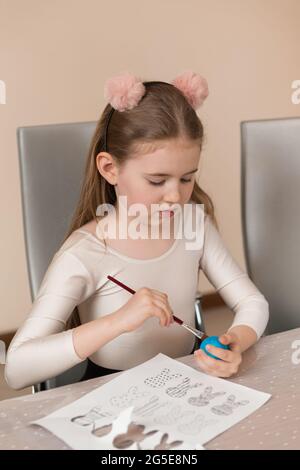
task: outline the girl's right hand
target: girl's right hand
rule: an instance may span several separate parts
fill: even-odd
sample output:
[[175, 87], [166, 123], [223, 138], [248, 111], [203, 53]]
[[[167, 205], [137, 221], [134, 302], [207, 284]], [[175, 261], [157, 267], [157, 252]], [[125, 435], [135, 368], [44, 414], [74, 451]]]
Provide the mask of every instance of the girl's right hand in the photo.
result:
[[139, 327], [149, 318], [154, 316], [158, 318], [161, 326], [170, 326], [170, 324], [174, 322], [172, 309], [169, 304], [167, 294], [150, 288], [143, 287], [136, 291], [129, 301], [116, 312], [122, 331], [126, 332], [130, 332], [135, 330]]

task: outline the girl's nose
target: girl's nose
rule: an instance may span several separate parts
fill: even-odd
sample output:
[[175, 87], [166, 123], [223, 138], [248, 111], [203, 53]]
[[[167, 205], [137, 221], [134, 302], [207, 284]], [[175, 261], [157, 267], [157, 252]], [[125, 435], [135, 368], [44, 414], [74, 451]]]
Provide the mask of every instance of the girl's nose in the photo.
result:
[[166, 195], [165, 193], [164, 201], [170, 203], [176, 203], [180, 202], [180, 192], [177, 190], [172, 190], [174, 191], [169, 191]]

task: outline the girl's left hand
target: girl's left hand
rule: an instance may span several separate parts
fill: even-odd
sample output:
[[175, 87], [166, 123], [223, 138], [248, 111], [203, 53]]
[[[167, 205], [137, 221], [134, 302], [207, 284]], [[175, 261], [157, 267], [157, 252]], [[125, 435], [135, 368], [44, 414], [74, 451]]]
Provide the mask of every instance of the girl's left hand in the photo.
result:
[[209, 352], [222, 360], [214, 359], [206, 354], [203, 350], [199, 349], [194, 352], [197, 364], [204, 372], [210, 375], [220, 377], [229, 377], [238, 372], [238, 368], [242, 361], [242, 356], [241, 349], [237, 335], [233, 333], [226, 333], [219, 337], [221, 343], [229, 346], [230, 350], [226, 350], [210, 345], [206, 347]]

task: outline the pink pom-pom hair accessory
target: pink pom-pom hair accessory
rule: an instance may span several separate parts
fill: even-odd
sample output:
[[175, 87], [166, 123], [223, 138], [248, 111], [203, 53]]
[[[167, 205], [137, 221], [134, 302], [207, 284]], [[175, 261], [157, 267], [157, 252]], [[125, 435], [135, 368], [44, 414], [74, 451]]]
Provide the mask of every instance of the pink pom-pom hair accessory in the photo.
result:
[[141, 79], [128, 72], [124, 72], [105, 81], [104, 90], [104, 97], [106, 101], [108, 101], [112, 108], [109, 113], [104, 134], [104, 151], [107, 151], [107, 139], [108, 127], [114, 110], [121, 112], [132, 109], [137, 105], [146, 92], [146, 89]]
[[[104, 90], [104, 98], [112, 107], [109, 114], [104, 135], [104, 151], [107, 151], [107, 136], [108, 126], [114, 110], [121, 112], [132, 109], [138, 104], [146, 92], [146, 88], [140, 78], [126, 71], [118, 75], [108, 79], [105, 83]], [[175, 78], [171, 83], [173, 85], [181, 91], [189, 103], [195, 110], [200, 107], [209, 94], [207, 82], [204, 77], [189, 70], [188, 70]]]
[[184, 95], [190, 104], [195, 110], [199, 108], [207, 97], [209, 93], [207, 82], [205, 78], [200, 75], [189, 70], [176, 77], [171, 83], [181, 91]]
[[106, 81], [104, 89], [104, 97], [111, 105], [115, 109], [121, 112], [134, 108], [139, 102], [145, 93], [146, 89], [141, 79], [128, 72], [125, 72], [117, 76], [111, 78]]
[[[104, 87], [104, 97], [111, 105], [115, 109], [121, 112], [127, 110], [133, 109], [139, 102], [144, 95], [146, 90], [142, 80], [129, 72], [124, 72], [107, 80]], [[194, 109], [198, 109], [207, 97], [209, 93], [206, 79], [200, 75], [190, 70], [188, 70], [175, 78], [171, 83], [182, 92], [190, 104]]]

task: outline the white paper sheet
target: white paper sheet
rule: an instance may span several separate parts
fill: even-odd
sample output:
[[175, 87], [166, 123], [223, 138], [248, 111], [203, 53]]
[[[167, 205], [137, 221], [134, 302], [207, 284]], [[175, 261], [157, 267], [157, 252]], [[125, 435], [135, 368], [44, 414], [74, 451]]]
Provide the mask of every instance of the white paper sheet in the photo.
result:
[[123, 373], [119, 376], [70, 404], [31, 424], [37, 424], [46, 428], [74, 449], [154, 449], [158, 450], [169, 449], [201, 449], [202, 445], [251, 414], [265, 403], [271, 395], [223, 379], [210, 376], [181, 363], [162, 354], [158, 355], [152, 359]]

